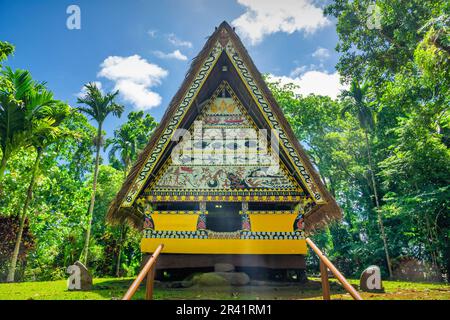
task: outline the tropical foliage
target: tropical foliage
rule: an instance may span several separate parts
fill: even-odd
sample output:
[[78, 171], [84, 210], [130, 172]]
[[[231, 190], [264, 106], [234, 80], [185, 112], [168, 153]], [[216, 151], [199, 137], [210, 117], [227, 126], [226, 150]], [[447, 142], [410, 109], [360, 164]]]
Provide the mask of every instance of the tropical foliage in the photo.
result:
[[[314, 236], [316, 240], [346, 274], [357, 274], [370, 264], [383, 265], [383, 271], [388, 274], [391, 263], [394, 275], [406, 261], [413, 260], [424, 267], [429, 279], [440, 278], [441, 274], [450, 277], [450, 214], [450, 200], [449, 104], [450, 56], [449, 3], [444, 1], [376, 1], [380, 9], [381, 28], [367, 28], [368, 8], [374, 1], [356, 1], [338, 0], [329, 5], [325, 11], [336, 18], [339, 40], [336, 50], [342, 54], [336, 67], [350, 88], [336, 101], [312, 95], [307, 97], [295, 96], [295, 87], [272, 84], [272, 90], [285, 111], [298, 137], [302, 141], [320, 172], [321, 176], [340, 204], [344, 212], [343, 223], [336, 224]], [[318, 264], [312, 257], [309, 263]]]
[[95, 83], [90, 83], [85, 86], [86, 94], [82, 97], [78, 98], [78, 103], [85, 105], [78, 107], [78, 110], [91, 117], [91, 120], [97, 121], [97, 134], [94, 141], [95, 149], [95, 163], [94, 167], [91, 197], [88, 214], [89, 216], [89, 220], [86, 232], [85, 243], [81, 257], [82, 262], [87, 265], [93, 216], [95, 201], [98, 175], [99, 171], [100, 157], [100, 151], [103, 140], [103, 136], [102, 127], [107, 117], [111, 114], [115, 116], [120, 117], [124, 109], [123, 105], [118, 105], [115, 100], [119, 92], [109, 93], [104, 95]]
[[[92, 231], [89, 243], [89, 266], [94, 275], [133, 275], [141, 260], [139, 246], [140, 235], [135, 230], [127, 230], [127, 237], [123, 236], [122, 228], [105, 225], [105, 212], [112, 198], [117, 192], [124, 178], [124, 171], [122, 166], [102, 165], [99, 151], [103, 143], [102, 123], [109, 114], [119, 115], [124, 109], [113, 101], [118, 93], [104, 94], [92, 84], [86, 85], [86, 96], [80, 98], [80, 105], [77, 109], [53, 98], [53, 94], [41, 83], [36, 82], [28, 71], [5, 68], [0, 76], [0, 140], [2, 165], [0, 208], [1, 227], [0, 235], [3, 240], [0, 245], [0, 281], [58, 279], [64, 277], [66, 267], [78, 259], [83, 252], [88, 228], [92, 224]], [[153, 118], [140, 112], [131, 112], [129, 118], [128, 127], [133, 129], [134, 148], [130, 160], [134, 160], [156, 125]], [[96, 165], [98, 158], [97, 183], [95, 194], [95, 202], [91, 215], [89, 210]], [[3, 61], [15, 49], [9, 44], [1, 43]], [[80, 111], [85, 112], [100, 124], [96, 129]]]

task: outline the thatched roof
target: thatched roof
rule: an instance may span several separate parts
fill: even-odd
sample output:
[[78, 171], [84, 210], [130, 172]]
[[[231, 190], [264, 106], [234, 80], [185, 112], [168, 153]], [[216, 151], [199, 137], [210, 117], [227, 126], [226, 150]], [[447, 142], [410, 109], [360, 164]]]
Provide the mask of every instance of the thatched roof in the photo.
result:
[[[206, 59], [208, 58], [213, 47], [219, 42], [231, 43], [252, 76], [255, 84], [261, 91], [284, 132], [289, 140], [321, 197], [321, 201], [316, 204], [305, 216], [306, 231], [310, 231], [322, 227], [332, 220], [340, 219], [342, 215], [339, 207], [334, 199], [326, 189], [315, 169], [312, 165], [306, 153], [295, 136], [283, 113], [253, 62], [244, 46], [232, 27], [227, 22], [223, 22], [208, 39], [205, 45], [197, 57], [193, 59], [191, 66], [181, 86], [171, 101], [159, 125], [135, 163], [117, 195], [110, 205], [107, 215], [107, 220], [112, 223], [121, 223], [127, 221], [137, 228], [142, 228], [143, 216], [134, 206], [123, 206], [124, 201], [132, 188], [136, 188], [135, 181], [141, 172], [161, 136], [165, 131], [178, 109], [180, 104]], [[196, 104], [192, 103], [189, 109], [196, 109], [200, 103], [197, 96]], [[155, 170], [154, 169], [146, 179], [151, 180]], [[249, 94], [243, 86], [242, 94]], [[135, 192], [142, 192], [143, 186]], [[207, 78], [206, 82], [214, 80]], [[223, 39], [225, 33], [227, 38]]]

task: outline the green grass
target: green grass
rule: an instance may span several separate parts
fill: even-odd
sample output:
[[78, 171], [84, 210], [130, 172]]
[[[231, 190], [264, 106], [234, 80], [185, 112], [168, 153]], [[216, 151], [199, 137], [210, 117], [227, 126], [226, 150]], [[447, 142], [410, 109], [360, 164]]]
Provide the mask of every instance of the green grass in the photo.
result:
[[[93, 290], [88, 292], [72, 291], [67, 291], [67, 284], [65, 280], [44, 282], [31, 282], [7, 284], [0, 284], [0, 300], [101, 300], [120, 299], [126, 291], [133, 279], [129, 278], [120, 279], [112, 278], [95, 279]], [[307, 285], [253, 286], [237, 287], [203, 288], [194, 287], [182, 289], [170, 289], [157, 286], [154, 292], [155, 299], [244, 299], [287, 299], [291, 300], [304, 299], [322, 299], [319, 279], [311, 278], [311, 282]], [[443, 284], [418, 283], [395, 281], [383, 281], [386, 292], [381, 294], [361, 293], [363, 298], [369, 300], [375, 299], [410, 300], [450, 300], [450, 286]], [[352, 299], [332, 278], [331, 285], [332, 299]], [[145, 288], [141, 287], [133, 299], [143, 299]], [[357, 285], [359, 280], [349, 280], [352, 284]]]
[[[441, 283], [424, 283], [416, 282], [394, 281], [383, 281], [383, 285], [385, 289], [385, 293], [375, 293], [359, 292], [361, 296], [364, 300], [450, 300], [450, 285]], [[346, 293], [339, 293], [335, 291], [331, 299], [352, 299], [350, 295]], [[355, 287], [359, 287], [359, 280], [349, 279], [348, 281]], [[333, 283], [337, 283], [337, 279], [329, 279]], [[320, 281], [316, 278], [314, 280]]]
[[65, 280], [41, 282], [29, 282], [5, 284], [0, 284], [0, 300], [28, 300], [32, 299], [39, 300], [107, 300], [115, 298], [120, 298], [124, 293], [125, 287], [132, 282], [132, 279], [124, 279], [107, 278], [103, 279], [94, 279], [94, 286], [92, 291], [67, 291], [67, 281]]

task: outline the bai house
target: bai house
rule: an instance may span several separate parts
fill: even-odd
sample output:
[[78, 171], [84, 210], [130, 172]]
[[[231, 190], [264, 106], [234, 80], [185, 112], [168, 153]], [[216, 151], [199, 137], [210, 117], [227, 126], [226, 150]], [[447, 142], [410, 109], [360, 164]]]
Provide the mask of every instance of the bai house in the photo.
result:
[[187, 270], [212, 267], [217, 263], [229, 263], [239, 268], [263, 268], [274, 270], [304, 270], [306, 249], [305, 233], [341, 216], [339, 207], [325, 188], [264, 81], [235, 32], [227, 23], [223, 22], [209, 38], [199, 55], [194, 59], [183, 83], [168, 107], [158, 127], [131, 170], [120, 191], [110, 206], [108, 218], [113, 221], [127, 219], [143, 231], [141, 250], [145, 253], [152, 253], [163, 242], [164, 248], [157, 265], [158, 270]]

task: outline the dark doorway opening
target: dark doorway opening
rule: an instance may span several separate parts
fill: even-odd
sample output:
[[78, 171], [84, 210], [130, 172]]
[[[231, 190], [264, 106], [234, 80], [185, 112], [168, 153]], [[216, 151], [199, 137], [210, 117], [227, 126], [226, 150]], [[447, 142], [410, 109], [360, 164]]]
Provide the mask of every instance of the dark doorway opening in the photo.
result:
[[195, 211], [199, 210], [199, 203], [197, 202], [163, 202], [159, 203], [155, 203], [154, 206], [154, 210], [157, 211], [175, 211], [179, 210], [186, 211]]
[[249, 202], [249, 210], [252, 211], [265, 211], [269, 210], [273, 211], [288, 210], [294, 210], [296, 203], [287, 203], [289, 202], [281, 203], [261, 202]]
[[208, 230], [219, 232], [232, 232], [236, 231], [241, 230], [242, 226], [241, 219], [239, 212], [242, 208], [242, 203], [206, 203], [208, 214], [206, 220], [206, 226]]

